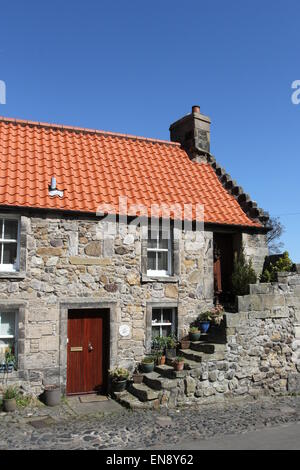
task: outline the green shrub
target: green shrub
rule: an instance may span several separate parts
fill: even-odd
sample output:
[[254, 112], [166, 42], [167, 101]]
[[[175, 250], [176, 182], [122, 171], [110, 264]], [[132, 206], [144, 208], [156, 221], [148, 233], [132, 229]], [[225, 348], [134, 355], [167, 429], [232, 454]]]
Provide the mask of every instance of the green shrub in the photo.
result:
[[17, 399], [19, 396], [19, 388], [16, 386], [8, 386], [4, 391], [3, 395], [3, 399], [13, 399], [13, 398]]
[[175, 349], [177, 347], [178, 341], [175, 335], [174, 334], [166, 337], [166, 348], [169, 349]]
[[154, 362], [155, 360], [156, 359], [152, 356], [147, 356], [142, 359], [142, 363], [149, 364]]
[[182, 356], [177, 356], [175, 360], [176, 363], [179, 363], [184, 362], [184, 357]]
[[247, 261], [245, 257], [243, 249], [242, 249], [237, 257], [235, 255], [234, 263], [234, 267], [232, 277], [232, 284], [233, 294], [240, 296], [249, 294], [249, 284], [255, 284], [257, 280], [256, 274], [252, 266], [252, 260]]
[[152, 342], [152, 347], [154, 350], [163, 351], [167, 345], [167, 341], [168, 343], [167, 337], [162, 336], [158, 336], [154, 338]]
[[117, 367], [109, 371], [111, 378], [114, 381], [120, 381], [128, 379], [130, 374], [128, 369], [120, 367]]
[[275, 282], [277, 279], [277, 273], [280, 272], [291, 272], [293, 269], [293, 264], [289, 257], [289, 254], [286, 250], [283, 254], [274, 264], [270, 263], [268, 267], [265, 269], [260, 277], [260, 282], [265, 283]]
[[190, 332], [193, 333], [198, 333], [199, 332], [199, 328], [195, 326], [191, 326], [189, 329]]

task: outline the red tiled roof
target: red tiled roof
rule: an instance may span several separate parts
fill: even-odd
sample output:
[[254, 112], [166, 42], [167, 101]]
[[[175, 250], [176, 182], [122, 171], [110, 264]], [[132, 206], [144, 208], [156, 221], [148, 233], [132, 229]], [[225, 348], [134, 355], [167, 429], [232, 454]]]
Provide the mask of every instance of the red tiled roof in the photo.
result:
[[[204, 205], [204, 221], [213, 223], [261, 227], [260, 224], [249, 219], [233, 196], [225, 190], [210, 165], [192, 162], [177, 143], [94, 130], [17, 120], [1, 117], [0, 125], [0, 205], [88, 212], [95, 213], [100, 204], [106, 203], [114, 207], [117, 214], [119, 206], [119, 196], [126, 196], [129, 204], [142, 204], [149, 209], [152, 204], [195, 204], [200, 203]], [[52, 175], [57, 179], [57, 188], [64, 191], [63, 198], [49, 196], [49, 186]]]

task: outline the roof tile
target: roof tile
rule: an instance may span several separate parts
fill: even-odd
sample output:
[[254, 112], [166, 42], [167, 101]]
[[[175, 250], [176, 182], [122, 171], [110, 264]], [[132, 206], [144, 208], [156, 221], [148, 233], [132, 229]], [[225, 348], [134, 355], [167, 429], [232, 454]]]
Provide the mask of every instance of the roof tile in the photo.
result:
[[[251, 226], [261, 226], [246, 215], [234, 197], [225, 190], [210, 165], [192, 162], [177, 143], [103, 131], [92, 130], [59, 125], [17, 120], [3, 117], [0, 121], [0, 205], [40, 208], [47, 208], [95, 213], [101, 203], [111, 203], [118, 212], [119, 196], [127, 196], [130, 204], [144, 204], [149, 211], [151, 204], [194, 204], [200, 203], [204, 205], [204, 220], [211, 223]], [[52, 176], [56, 177], [58, 188], [64, 190], [64, 198], [49, 197], [48, 188]]]

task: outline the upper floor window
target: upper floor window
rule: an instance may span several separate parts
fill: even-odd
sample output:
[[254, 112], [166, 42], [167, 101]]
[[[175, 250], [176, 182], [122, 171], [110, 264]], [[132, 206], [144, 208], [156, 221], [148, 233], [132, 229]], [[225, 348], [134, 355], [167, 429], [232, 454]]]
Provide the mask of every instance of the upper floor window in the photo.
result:
[[172, 244], [171, 235], [170, 231], [165, 231], [161, 228], [157, 229], [158, 230], [149, 229], [148, 234], [147, 257], [147, 274], [150, 275], [163, 276], [167, 276], [172, 274]]
[[19, 270], [19, 220], [14, 218], [4, 217], [0, 217], [0, 271], [8, 272], [15, 271]]

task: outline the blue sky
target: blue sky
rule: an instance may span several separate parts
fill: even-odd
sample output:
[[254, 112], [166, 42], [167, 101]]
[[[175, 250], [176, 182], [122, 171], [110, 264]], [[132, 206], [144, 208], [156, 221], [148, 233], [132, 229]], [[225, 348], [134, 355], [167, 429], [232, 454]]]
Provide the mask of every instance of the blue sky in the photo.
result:
[[250, 2], [186, 0], [116, 1], [77, 0], [25, 1], [16, 0], [1, 4], [0, 50], [0, 79], [5, 81], [7, 88], [7, 104], [0, 106], [0, 114], [5, 116], [88, 127], [165, 139], [169, 139], [169, 124], [191, 111], [191, 105], [199, 104], [202, 112], [212, 118], [211, 149], [217, 160], [261, 206], [275, 216], [279, 216], [286, 229], [283, 240], [294, 261], [300, 262], [300, 248], [298, 233], [300, 229], [299, 194], [300, 105], [293, 105], [291, 83], [300, 78], [299, 60], [300, 30], [299, 26], [300, 4], [297, 0], [277, 0], [273, 3], [254, 0]]

